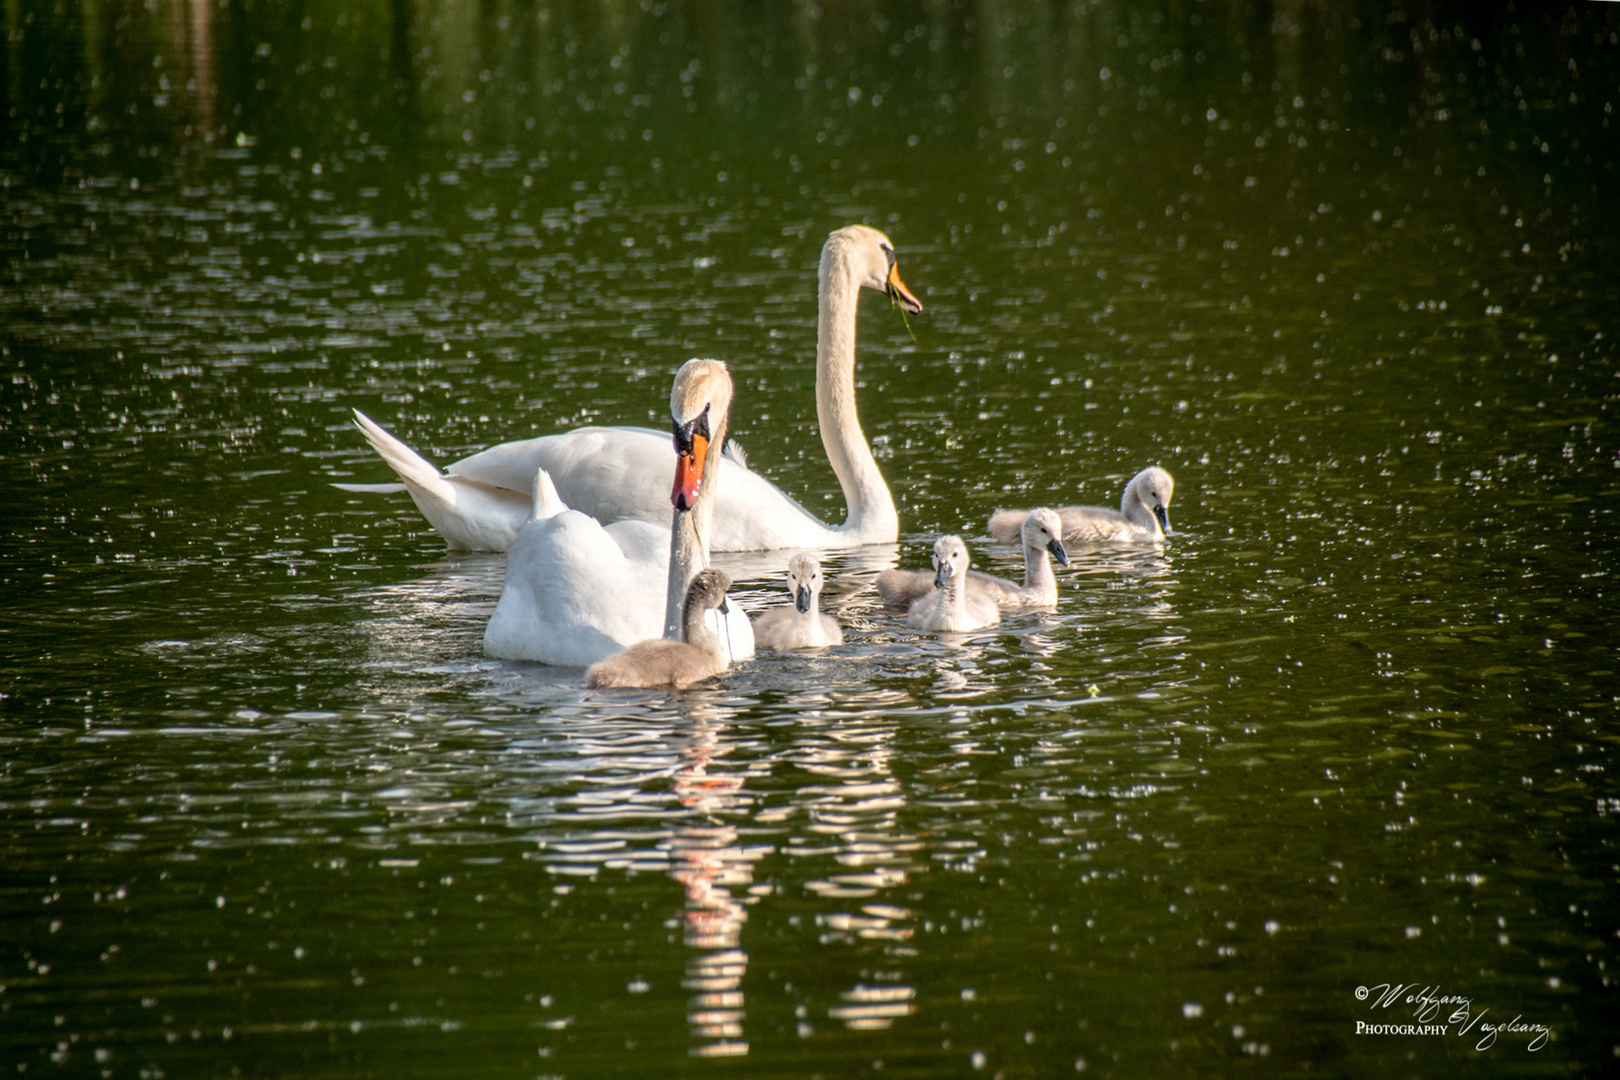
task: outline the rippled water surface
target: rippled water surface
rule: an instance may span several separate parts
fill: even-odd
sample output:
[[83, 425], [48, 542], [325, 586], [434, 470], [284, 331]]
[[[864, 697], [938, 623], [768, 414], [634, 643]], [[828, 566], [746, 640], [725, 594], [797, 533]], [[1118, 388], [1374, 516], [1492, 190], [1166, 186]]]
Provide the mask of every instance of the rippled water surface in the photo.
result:
[[[1607, 4], [1488, 14], [1467, 6], [979, 4], [19, 3], [6, 8], [0, 147], [0, 438], [6, 508], [0, 574], [0, 1065], [23, 1076], [1189, 1075], [1596, 1075], [1620, 1054], [1612, 1022], [1617, 951], [1615, 537], [1620, 534], [1614, 104], [1620, 100], [1620, 22]], [[902, 510], [901, 543], [826, 555], [842, 647], [755, 659], [687, 693], [586, 691], [580, 671], [485, 659], [480, 640], [504, 573], [501, 555], [449, 553], [404, 496], [349, 495], [330, 484], [391, 478], [348, 421], [357, 406], [441, 463], [498, 441], [598, 422], [661, 423], [673, 369], [693, 354], [725, 359], [739, 383], [733, 429], [755, 468], [833, 520], [844, 508], [814, 423], [815, 261], [826, 233], [853, 220], [887, 230], [925, 311], [906, 322], [873, 293], [860, 310], [860, 418]], [[961, 531], [980, 566], [1016, 575], [1015, 554], [982, 535], [990, 510], [1039, 503], [1117, 503], [1124, 480], [1151, 462], [1175, 474], [1174, 535], [1162, 550], [1076, 551], [1057, 609], [963, 636], [916, 634], [876, 600], [876, 570], [924, 566], [935, 535]], [[754, 611], [783, 601], [784, 555], [720, 556]]]

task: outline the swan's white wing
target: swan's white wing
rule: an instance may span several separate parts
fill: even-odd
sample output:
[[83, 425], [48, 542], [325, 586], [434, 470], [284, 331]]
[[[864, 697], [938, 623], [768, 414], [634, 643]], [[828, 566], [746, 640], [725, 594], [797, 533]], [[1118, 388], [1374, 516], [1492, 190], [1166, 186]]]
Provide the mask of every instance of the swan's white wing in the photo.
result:
[[671, 540], [669, 528], [638, 520], [616, 521], [604, 527], [606, 532], [618, 546], [626, 559], [633, 563], [654, 563], [667, 567], [670, 552]]
[[528, 522], [509, 550], [504, 588], [485, 633], [485, 652], [491, 656], [584, 667], [639, 641], [661, 636], [667, 578], [667, 550], [664, 561], [627, 559], [617, 540], [592, 518], [572, 510], [544, 520]]
[[1058, 510], [1063, 526], [1062, 540], [1079, 544], [1118, 541], [1130, 541], [1142, 538], [1148, 531], [1135, 525], [1120, 511], [1105, 507], [1062, 507]]
[[449, 465], [446, 474], [493, 487], [526, 491], [537, 469], [545, 469], [552, 478], [563, 501], [572, 508], [604, 522], [635, 519], [668, 525], [671, 518], [670, 490], [675, 463], [670, 434], [636, 427], [589, 427], [555, 435], [500, 444]]
[[715, 510], [709, 525], [708, 536], [711, 551], [748, 551], [795, 547], [804, 548], [827, 548], [852, 542], [837, 529], [828, 526], [814, 517], [799, 503], [759, 474], [743, 469], [723, 468], [715, 501]]
[[728, 598], [727, 607], [723, 625], [718, 609], [710, 609], [706, 614], [710, 629], [718, 635], [722, 644], [728, 651], [728, 663], [750, 658], [755, 655], [756, 642], [750, 618], [744, 609], [733, 599]]

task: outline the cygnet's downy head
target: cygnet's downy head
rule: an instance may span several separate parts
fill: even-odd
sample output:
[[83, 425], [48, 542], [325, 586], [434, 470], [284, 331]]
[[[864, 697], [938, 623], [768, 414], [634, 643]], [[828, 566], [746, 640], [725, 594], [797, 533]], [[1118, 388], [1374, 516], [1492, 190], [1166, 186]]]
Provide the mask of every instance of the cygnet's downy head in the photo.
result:
[[1061, 540], [1062, 522], [1058, 514], [1052, 509], [1042, 507], [1031, 510], [1026, 517], [1021, 528], [1022, 541], [1025, 548], [1038, 551], [1044, 549], [1054, 557], [1060, 565], [1068, 566], [1070, 562], [1067, 552]]
[[812, 556], [801, 554], [793, 557], [789, 563], [787, 581], [789, 591], [793, 595], [796, 608], [800, 613], [809, 613], [815, 606], [816, 598], [822, 588], [822, 576], [819, 562]]
[[967, 549], [960, 537], [953, 535], [939, 537], [935, 544], [932, 559], [935, 572], [935, 587], [943, 588], [954, 579], [961, 578], [966, 574], [970, 561]]
[[1168, 514], [1168, 509], [1173, 496], [1174, 480], [1167, 471], [1157, 466], [1150, 466], [1135, 476], [1128, 485], [1121, 509], [1126, 510], [1129, 504], [1134, 501], [1147, 508], [1156, 520], [1161, 531], [1168, 536], [1171, 531]]
[[709, 608], [716, 608], [724, 614], [728, 611], [726, 595], [732, 581], [726, 573], [717, 569], [710, 568], [699, 572], [693, 578], [688, 588], [685, 600], [684, 611], [688, 614], [696, 610], [705, 610]]

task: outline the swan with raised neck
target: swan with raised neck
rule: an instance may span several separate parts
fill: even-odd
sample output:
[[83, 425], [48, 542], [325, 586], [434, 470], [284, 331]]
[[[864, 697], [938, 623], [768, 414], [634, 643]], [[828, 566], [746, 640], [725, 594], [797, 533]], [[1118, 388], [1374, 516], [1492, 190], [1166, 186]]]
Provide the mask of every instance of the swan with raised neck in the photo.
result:
[[[881, 291], [906, 313], [919, 313], [923, 306], [900, 279], [894, 246], [880, 230], [853, 224], [830, 234], [822, 250], [818, 283], [816, 406], [823, 447], [846, 498], [847, 517], [839, 526], [823, 522], [774, 485], [736, 460], [715, 511], [710, 543], [716, 551], [765, 550], [786, 547], [824, 548], [895, 542], [899, 534], [898, 512], [858, 420], [855, 398], [856, 323], [861, 289]], [[456, 549], [507, 551], [530, 513], [529, 490], [537, 469], [548, 472], [565, 504], [606, 524], [631, 518], [668, 526], [666, 435], [643, 427], [593, 427], [497, 445], [456, 462], [442, 471], [356, 409], [355, 424], [400, 478], [400, 484], [335, 484], [345, 490], [368, 492], [407, 491], [434, 528]]]
[[[733, 388], [724, 364], [711, 360], [691, 360], [676, 374], [670, 400], [677, 462], [674, 491], [669, 488], [670, 436], [661, 441], [665, 463], [664, 498], [672, 504], [673, 520], [662, 527], [643, 521], [618, 521], [606, 526], [566, 505], [546, 471], [536, 470], [531, 516], [509, 551], [503, 588], [484, 635], [487, 655], [563, 665], [588, 665], [649, 637], [679, 637], [681, 603], [693, 578], [708, 566], [707, 528], [720, 485], [721, 451]], [[731, 660], [752, 656], [755, 644], [747, 614], [733, 603], [722, 618], [723, 645]]]

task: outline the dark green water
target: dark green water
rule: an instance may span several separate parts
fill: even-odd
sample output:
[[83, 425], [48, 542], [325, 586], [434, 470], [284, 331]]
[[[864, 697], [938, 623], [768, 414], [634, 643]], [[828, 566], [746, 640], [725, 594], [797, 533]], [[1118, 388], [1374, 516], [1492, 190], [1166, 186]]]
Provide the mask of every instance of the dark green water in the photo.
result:
[[[1620, 98], [1620, 15], [1602, 3], [1490, 12], [1448, 4], [1342, 12], [1313, 5], [273, 3], [43, 4], [7, 4], [0, 117], [0, 590], [0, 1065], [8, 1075], [112, 1076], [1595, 1075], [1614, 1064], [1618, 904], [1615, 538], [1620, 533], [1614, 105]], [[480, 637], [501, 583], [501, 556], [448, 555], [405, 498], [347, 495], [328, 484], [390, 478], [347, 421], [359, 406], [436, 459], [589, 422], [658, 422], [673, 370], [692, 354], [726, 359], [740, 384], [733, 430], [758, 470], [833, 519], [843, 508], [813, 421], [814, 263], [827, 231], [858, 219], [887, 230], [926, 311], [907, 326], [874, 295], [862, 306], [860, 415], [902, 510], [902, 544], [828, 557], [846, 645], [820, 654], [760, 657], [681, 695], [585, 692], [579, 671], [485, 660]], [[1116, 501], [1125, 478], [1152, 462], [1176, 475], [1175, 534], [1162, 552], [1078, 552], [1057, 610], [956, 639], [916, 634], [876, 602], [874, 568], [924, 565], [935, 534], [961, 530], [980, 564], [1014, 573], [1013, 554], [981, 536], [997, 506]], [[1379, 1002], [1382, 983], [1429, 990], [1445, 1034], [1358, 1034], [1357, 1024], [1416, 1024], [1412, 1004]], [[782, 602], [779, 558], [724, 559], [754, 609]]]

